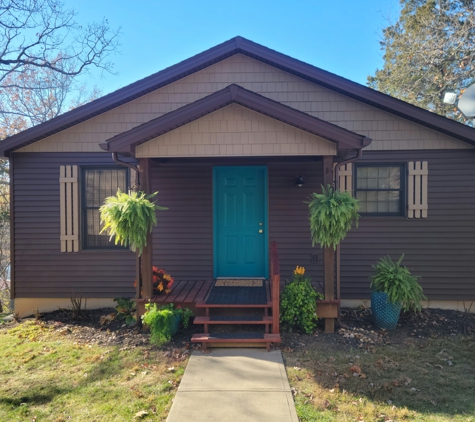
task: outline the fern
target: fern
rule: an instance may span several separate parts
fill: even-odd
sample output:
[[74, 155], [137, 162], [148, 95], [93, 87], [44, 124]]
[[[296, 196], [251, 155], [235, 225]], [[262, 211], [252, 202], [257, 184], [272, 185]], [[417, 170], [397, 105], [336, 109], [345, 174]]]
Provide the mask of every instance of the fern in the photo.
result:
[[422, 307], [421, 301], [426, 300], [422, 288], [418, 282], [419, 277], [411, 275], [410, 271], [402, 264], [404, 253], [396, 263], [389, 256], [381, 258], [376, 265], [372, 265], [376, 272], [371, 278], [371, 287], [374, 291], [381, 292], [385, 292], [388, 296], [389, 303], [401, 303], [403, 311], [411, 310], [420, 311]]
[[129, 195], [118, 190], [117, 195], [106, 198], [103, 205], [100, 207], [101, 221], [104, 225], [101, 232], [106, 232], [110, 235], [110, 239], [115, 236], [115, 244], [131, 247], [132, 251], [138, 251], [139, 257], [142, 253], [143, 249], [146, 245], [147, 233], [152, 231], [153, 227], [157, 224], [155, 210], [166, 210], [167, 208], [159, 206], [149, 200], [159, 192], [148, 195], [143, 192], [133, 192]]
[[347, 233], [351, 228], [353, 221], [356, 221], [357, 226], [359, 217], [358, 210], [358, 201], [348, 193], [335, 190], [329, 184], [326, 188], [322, 186], [322, 194], [313, 193], [308, 203], [310, 228], [311, 232], [312, 246], [319, 243], [322, 248], [329, 247], [336, 249], [337, 245], [345, 238]]

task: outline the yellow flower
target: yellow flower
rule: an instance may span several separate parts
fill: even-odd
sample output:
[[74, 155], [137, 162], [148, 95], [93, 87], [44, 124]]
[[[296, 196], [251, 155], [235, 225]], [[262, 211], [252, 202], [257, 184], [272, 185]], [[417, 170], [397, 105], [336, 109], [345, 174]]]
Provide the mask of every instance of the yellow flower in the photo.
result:
[[305, 273], [305, 268], [303, 267], [297, 266], [295, 270], [294, 271], [294, 275], [304, 275]]

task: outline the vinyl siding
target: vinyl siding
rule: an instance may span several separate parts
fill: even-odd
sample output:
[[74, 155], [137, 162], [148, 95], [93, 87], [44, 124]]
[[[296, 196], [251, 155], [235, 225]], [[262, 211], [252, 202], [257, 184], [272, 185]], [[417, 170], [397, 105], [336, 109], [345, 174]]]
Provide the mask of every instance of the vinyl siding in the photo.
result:
[[432, 300], [475, 300], [475, 154], [472, 150], [459, 151], [375, 152], [365, 153], [362, 162], [389, 162], [428, 161], [428, 218], [410, 219], [402, 217], [361, 217], [359, 227], [351, 230], [341, 246], [341, 276], [342, 298], [369, 298], [369, 278], [372, 273], [372, 266], [381, 256], [390, 255], [394, 260], [404, 253], [405, 257], [404, 262], [413, 274], [421, 277], [421, 283], [427, 297]]
[[13, 178], [14, 244], [15, 258], [14, 266], [15, 298], [40, 297], [68, 297], [72, 296], [97, 297], [134, 296], [133, 281], [135, 277], [135, 255], [128, 250], [91, 250], [75, 253], [61, 253], [60, 248], [60, 219], [59, 178], [61, 165], [114, 165], [109, 154], [74, 153], [38, 154], [20, 153], [13, 156]]

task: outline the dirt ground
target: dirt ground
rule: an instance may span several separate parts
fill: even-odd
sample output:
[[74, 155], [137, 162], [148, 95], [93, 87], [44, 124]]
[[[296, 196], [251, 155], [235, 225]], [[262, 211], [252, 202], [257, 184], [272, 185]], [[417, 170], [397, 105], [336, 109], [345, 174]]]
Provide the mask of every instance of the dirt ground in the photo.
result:
[[[397, 328], [391, 331], [379, 330], [374, 327], [370, 308], [341, 308], [341, 323], [337, 328], [335, 334], [324, 334], [323, 329], [323, 321], [320, 321], [318, 329], [312, 336], [296, 331], [289, 331], [282, 328], [282, 343], [274, 346], [286, 350], [296, 350], [307, 348], [332, 348], [336, 346], [341, 350], [360, 348], [367, 350], [386, 344], [411, 343], [416, 343], [428, 338], [447, 338], [458, 335], [475, 336], [475, 314], [471, 313], [436, 309], [424, 309], [420, 314], [402, 314]], [[149, 335], [143, 332], [138, 328], [128, 328], [123, 321], [113, 319], [104, 324], [100, 324], [101, 316], [115, 315], [115, 310], [110, 308], [83, 311], [79, 318], [74, 319], [70, 310], [60, 310], [42, 314], [40, 318], [44, 322], [55, 327], [59, 332], [71, 338], [78, 343], [87, 343], [103, 345], [119, 345], [123, 347], [136, 347], [148, 344]], [[165, 348], [196, 348], [200, 346], [190, 344], [191, 335], [202, 332], [202, 327], [191, 324], [187, 330], [181, 330]], [[0, 325], [0, 329], [12, 327], [13, 323]]]

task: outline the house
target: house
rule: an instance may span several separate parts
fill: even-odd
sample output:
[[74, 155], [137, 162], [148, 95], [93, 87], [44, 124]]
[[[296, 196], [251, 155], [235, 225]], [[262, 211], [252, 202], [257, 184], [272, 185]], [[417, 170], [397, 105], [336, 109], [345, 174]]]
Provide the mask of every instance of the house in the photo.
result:
[[[475, 300], [475, 130], [269, 49], [239, 36], [182, 62], [1, 142], [0, 154], [10, 160], [12, 203], [12, 294], [16, 310], [22, 315], [68, 305], [71, 296], [88, 298], [88, 307], [111, 305], [113, 297], [135, 295], [136, 255], [115, 245], [100, 230], [99, 210], [105, 197], [134, 185], [135, 172], [130, 167], [140, 166], [141, 187], [151, 192], [158, 191], [157, 202], [170, 209], [158, 213], [158, 225], [154, 230], [146, 262], [166, 269], [179, 282], [200, 282], [200, 286], [191, 283], [173, 298], [180, 300], [218, 277], [269, 278], [269, 242], [277, 242], [281, 281], [289, 279], [296, 265], [304, 266], [316, 285], [324, 283], [324, 251], [311, 245], [305, 200], [322, 185], [337, 180], [341, 189], [351, 191], [360, 201], [361, 221], [342, 243], [336, 282], [343, 304], [356, 305], [369, 298], [369, 280], [374, 262], [386, 254], [395, 258], [404, 253], [407, 266], [420, 278], [430, 306], [460, 308], [464, 301]], [[333, 299], [333, 289], [326, 298]]]

